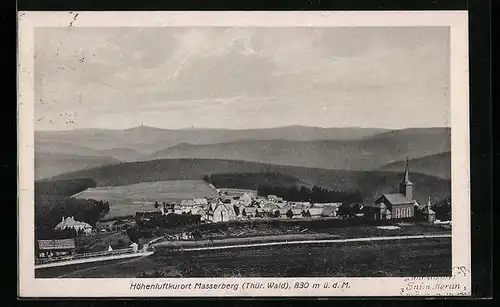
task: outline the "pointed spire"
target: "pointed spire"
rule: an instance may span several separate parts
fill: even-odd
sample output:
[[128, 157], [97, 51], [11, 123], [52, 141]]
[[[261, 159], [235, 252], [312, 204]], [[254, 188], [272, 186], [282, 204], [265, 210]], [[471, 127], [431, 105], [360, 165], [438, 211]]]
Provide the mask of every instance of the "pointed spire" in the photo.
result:
[[427, 206], [429, 209], [431, 206], [431, 198], [429, 195]]
[[405, 173], [404, 176], [404, 181], [407, 182], [409, 181], [409, 176], [408, 161], [408, 156], [406, 159]]

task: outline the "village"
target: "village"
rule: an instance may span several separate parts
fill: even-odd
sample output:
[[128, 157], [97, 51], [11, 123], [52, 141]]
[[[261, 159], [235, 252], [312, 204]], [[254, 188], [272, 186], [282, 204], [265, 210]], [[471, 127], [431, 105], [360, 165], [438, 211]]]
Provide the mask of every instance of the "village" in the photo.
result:
[[[264, 219], [275, 219], [360, 218], [375, 220], [406, 219], [416, 219], [432, 223], [436, 221], [436, 214], [431, 208], [431, 201], [430, 196], [427, 203], [422, 205], [413, 199], [414, 184], [410, 180], [408, 161], [403, 174], [403, 179], [399, 184], [398, 193], [382, 194], [372, 203], [354, 203], [346, 204], [342, 202], [314, 203], [307, 201], [290, 201], [275, 195], [257, 195], [257, 191], [253, 190], [231, 189], [217, 189], [218, 198], [199, 198], [184, 200], [177, 202], [170, 202], [154, 203], [155, 212], [141, 213], [136, 214], [139, 219], [148, 219], [153, 216], [175, 214], [180, 215], [184, 214], [199, 215], [202, 223], [215, 223], [241, 220]], [[343, 206], [348, 206], [348, 210], [340, 212]]]
[[[352, 204], [345, 204], [341, 202], [328, 202], [290, 201], [276, 195], [258, 195], [256, 190], [233, 189], [223, 188], [216, 189], [218, 197], [185, 199], [178, 201], [153, 202], [149, 212], [138, 212], [132, 217], [100, 221], [93, 227], [87, 223], [75, 220], [73, 216], [63, 217], [60, 223], [55, 226], [54, 230], [62, 234], [67, 233], [71, 238], [48, 240], [38, 240], [37, 257], [39, 263], [49, 261], [62, 260], [66, 257], [88, 257], [117, 255], [147, 251], [150, 244], [159, 239], [173, 241], [196, 241], [195, 231], [186, 231], [184, 226], [189, 225], [196, 228], [204, 224], [218, 224], [254, 221], [292, 220], [299, 221], [328, 220], [369, 221], [380, 223], [384, 221], [393, 221], [422, 222], [430, 224], [451, 224], [451, 220], [443, 221], [436, 219], [436, 214], [431, 207], [431, 198], [425, 205], [420, 205], [413, 197], [414, 186], [410, 179], [409, 168], [407, 162], [399, 187], [398, 193], [380, 195], [373, 203], [367, 204], [356, 203]], [[162, 230], [156, 233], [156, 238], [145, 239], [139, 235], [131, 236], [132, 230], [152, 227], [156, 229], [171, 230], [166, 232]], [[279, 229], [247, 232], [257, 236], [272, 236], [284, 233]], [[78, 251], [76, 240], [80, 238], [84, 241], [92, 241], [91, 248], [83, 251]], [[173, 218], [177, 223], [170, 224]], [[184, 219], [182, 223], [178, 223], [179, 219]], [[228, 236], [235, 237], [236, 233]]]

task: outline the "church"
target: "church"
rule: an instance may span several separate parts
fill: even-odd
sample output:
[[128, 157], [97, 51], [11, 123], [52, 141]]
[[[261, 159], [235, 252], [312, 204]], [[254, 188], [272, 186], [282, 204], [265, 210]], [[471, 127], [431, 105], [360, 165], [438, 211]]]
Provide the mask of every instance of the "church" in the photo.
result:
[[373, 204], [366, 205], [364, 206], [365, 216], [371, 219], [378, 220], [394, 219], [413, 218], [415, 215], [415, 200], [413, 200], [413, 191], [414, 185], [409, 179], [409, 171], [408, 160], [407, 158], [403, 179], [399, 184], [399, 193], [389, 194], [383, 194], [375, 200]]

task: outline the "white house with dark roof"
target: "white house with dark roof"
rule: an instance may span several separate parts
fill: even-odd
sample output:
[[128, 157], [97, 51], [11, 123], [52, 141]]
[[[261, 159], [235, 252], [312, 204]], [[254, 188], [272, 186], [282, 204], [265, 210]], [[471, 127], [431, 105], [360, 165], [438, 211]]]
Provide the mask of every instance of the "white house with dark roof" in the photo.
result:
[[55, 230], [58, 230], [73, 229], [77, 231], [82, 231], [86, 234], [90, 234], [92, 230], [92, 226], [89, 224], [84, 222], [76, 221], [73, 216], [66, 218], [62, 217], [62, 221], [56, 225]]

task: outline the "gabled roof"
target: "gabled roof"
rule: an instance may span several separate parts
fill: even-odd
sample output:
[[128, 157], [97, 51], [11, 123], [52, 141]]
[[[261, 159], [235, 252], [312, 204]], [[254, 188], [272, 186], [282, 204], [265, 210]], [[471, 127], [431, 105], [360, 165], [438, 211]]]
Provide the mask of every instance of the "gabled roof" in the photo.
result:
[[276, 206], [280, 208], [281, 209], [288, 208], [288, 207], [287, 203], [281, 202], [277, 203], [276, 202]]
[[262, 209], [271, 210], [278, 210], [279, 208], [276, 204], [272, 203], [265, 203], [262, 208]]
[[314, 208], [314, 207], [318, 208], [329, 207], [339, 207], [343, 204], [341, 203], [315, 203], [311, 206]]
[[432, 215], [436, 213], [428, 206], [426, 206], [422, 211], [423, 214]]
[[75, 247], [75, 243], [74, 239], [61, 239], [59, 240], [38, 240], [39, 248], [42, 250], [61, 250], [74, 249]]
[[279, 209], [279, 211], [281, 215], [285, 215], [287, 213], [289, 209], [287, 208], [283, 209]]
[[227, 204], [220, 204], [215, 208], [214, 212], [218, 210], [224, 210], [229, 212], [235, 215], [235, 213], [233, 205]]
[[414, 204], [414, 200], [408, 200], [403, 194], [399, 193], [394, 193], [396, 194], [384, 194], [380, 197], [374, 202], [376, 203], [380, 202], [382, 198], [388, 199], [387, 200], [388, 202], [393, 205], [406, 204]]

